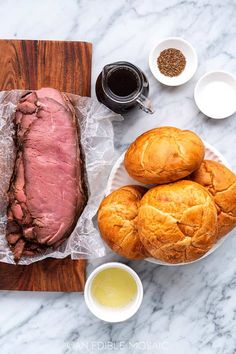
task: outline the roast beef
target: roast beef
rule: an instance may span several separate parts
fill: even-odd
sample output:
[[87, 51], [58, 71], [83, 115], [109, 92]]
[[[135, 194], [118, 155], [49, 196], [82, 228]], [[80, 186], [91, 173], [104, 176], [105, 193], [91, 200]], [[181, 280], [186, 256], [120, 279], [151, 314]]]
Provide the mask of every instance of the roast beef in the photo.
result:
[[82, 157], [79, 141], [79, 130], [73, 106], [67, 96], [52, 88], [43, 88], [37, 91], [30, 92], [23, 96], [18, 103], [15, 118], [16, 135], [15, 139], [17, 151], [15, 165], [9, 188], [9, 199], [7, 233], [7, 239], [13, 252], [15, 260], [18, 261], [22, 255], [33, 255], [44, 250], [50, 246], [57, 247], [70, 235], [86, 203], [86, 190]]

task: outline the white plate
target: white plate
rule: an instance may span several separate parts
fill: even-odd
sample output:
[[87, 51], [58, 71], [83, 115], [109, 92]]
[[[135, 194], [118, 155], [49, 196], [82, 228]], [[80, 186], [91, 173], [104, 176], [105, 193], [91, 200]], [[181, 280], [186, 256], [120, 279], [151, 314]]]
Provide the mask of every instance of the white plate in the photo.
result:
[[[198, 62], [197, 57], [196, 51], [190, 43], [183, 39], [179, 37], [169, 37], [164, 39], [157, 44], [151, 51], [149, 55], [149, 66], [152, 73], [157, 80], [163, 84], [170, 86], [178, 86], [183, 84], [190, 80], [196, 71]], [[173, 77], [169, 77], [162, 74], [159, 69], [157, 64], [157, 60], [161, 52], [162, 51], [169, 48], [174, 48], [180, 50], [186, 58], [186, 65], [183, 71], [180, 75]]]
[[210, 72], [202, 76], [197, 83], [195, 87], [194, 93], [194, 97], [196, 104], [201, 112], [210, 118], [219, 119], [227, 118], [236, 112], [236, 78], [231, 74], [227, 72], [221, 71], [213, 71], [215, 72]]
[[[145, 185], [135, 180], [129, 176], [125, 168], [124, 161], [125, 151], [118, 159], [114, 165], [112, 169], [109, 177], [105, 195], [109, 194], [113, 191], [125, 185]], [[220, 153], [212, 146], [204, 141], [205, 149], [205, 159], [213, 160], [219, 162], [223, 164], [230, 169], [231, 169], [230, 165], [226, 160], [221, 153]], [[225, 236], [218, 241], [205, 255], [198, 259], [191, 262], [186, 263], [172, 264], [155, 259], [151, 257], [146, 259], [148, 261], [156, 264], [170, 266], [187, 265], [198, 261], [204, 258], [212, 253], [219, 247], [220, 247], [227, 237]]]

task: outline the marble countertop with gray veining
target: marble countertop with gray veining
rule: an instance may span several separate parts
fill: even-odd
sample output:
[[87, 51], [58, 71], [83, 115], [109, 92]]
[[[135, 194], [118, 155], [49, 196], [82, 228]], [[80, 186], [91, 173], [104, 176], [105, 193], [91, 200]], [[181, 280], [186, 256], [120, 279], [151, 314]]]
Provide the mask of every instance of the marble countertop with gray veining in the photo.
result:
[[[116, 147], [120, 153], [139, 134], [148, 129], [163, 125], [172, 125], [193, 130], [222, 153], [234, 169], [236, 169], [236, 115], [224, 120], [212, 120], [199, 113], [193, 99], [194, 86], [201, 75], [210, 70], [219, 69], [236, 73], [236, 0], [230, 0], [159, 0], [113, 0], [43, 0], [39, 1], [21, 0], [2, 0], [0, 8], [0, 38], [83, 40], [93, 42], [93, 96], [95, 79], [103, 66], [111, 61], [126, 60], [135, 63], [145, 71], [150, 81], [150, 96], [156, 111], [155, 116], [147, 115], [140, 111], [133, 112], [121, 123], [115, 125]], [[74, 353], [116, 353], [209, 354], [236, 354], [236, 231], [232, 234], [216, 252], [202, 261], [183, 267], [170, 267], [158, 266], [145, 262], [128, 262], [141, 276], [144, 287], [144, 301], [138, 313], [125, 323], [113, 324], [103, 323], [90, 314], [85, 305], [83, 295], [76, 293], [40, 293], [0, 292], [0, 353], [38, 354], [47, 352], [51, 354]], [[199, 62], [198, 70], [192, 80], [183, 86], [175, 88], [164, 87], [154, 79], [148, 68], [148, 54], [153, 45], [160, 39], [167, 36], [181, 36], [190, 41], [197, 50]], [[94, 261], [89, 265], [88, 272], [97, 264], [105, 261]], [[109, 259], [118, 259], [114, 255]]]

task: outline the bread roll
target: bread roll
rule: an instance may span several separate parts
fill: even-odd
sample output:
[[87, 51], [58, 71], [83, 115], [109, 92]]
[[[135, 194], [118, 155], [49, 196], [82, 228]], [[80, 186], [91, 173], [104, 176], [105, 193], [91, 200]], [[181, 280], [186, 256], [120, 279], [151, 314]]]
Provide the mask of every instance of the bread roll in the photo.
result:
[[102, 237], [112, 250], [120, 255], [130, 259], [141, 259], [146, 257], [146, 253], [138, 235], [137, 226], [137, 217], [139, 204], [142, 197], [146, 191], [145, 187], [137, 186], [125, 186], [113, 192], [104, 199], [101, 204], [98, 211], [98, 224]]
[[151, 189], [145, 194], [141, 201], [138, 216], [138, 225], [140, 238], [146, 249], [154, 258], [171, 263], [179, 263], [192, 261], [201, 257], [214, 245], [216, 239], [217, 219], [217, 213], [214, 201], [206, 189], [200, 185], [191, 181], [187, 181], [183, 180], [170, 184], [158, 186]]
[[204, 146], [201, 140], [194, 132], [187, 130], [182, 130], [172, 127], [162, 127], [148, 131], [137, 138], [129, 147], [125, 155], [125, 168], [131, 177], [140, 182], [147, 184], [162, 184], [172, 182], [186, 177], [199, 167], [204, 157]]
[[217, 208], [218, 216], [218, 238], [223, 236], [232, 230], [236, 225], [236, 178], [235, 174], [223, 165], [215, 161], [205, 160], [201, 165], [199, 169], [193, 173], [189, 178], [199, 183], [205, 187], [210, 192], [214, 199]]

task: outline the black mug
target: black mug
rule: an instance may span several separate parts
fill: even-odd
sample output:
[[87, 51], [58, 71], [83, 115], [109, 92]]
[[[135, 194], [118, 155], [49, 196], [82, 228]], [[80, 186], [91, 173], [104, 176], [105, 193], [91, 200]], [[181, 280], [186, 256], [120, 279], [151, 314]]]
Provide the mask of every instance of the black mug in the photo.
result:
[[143, 72], [136, 66], [128, 62], [120, 61], [105, 66], [99, 75], [96, 82], [96, 93], [98, 100], [116, 113], [125, 113], [136, 106], [138, 107], [147, 113], [153, 113], [151, 102], [147, 97], [149, 92], [149, 84], [147, 79]]

